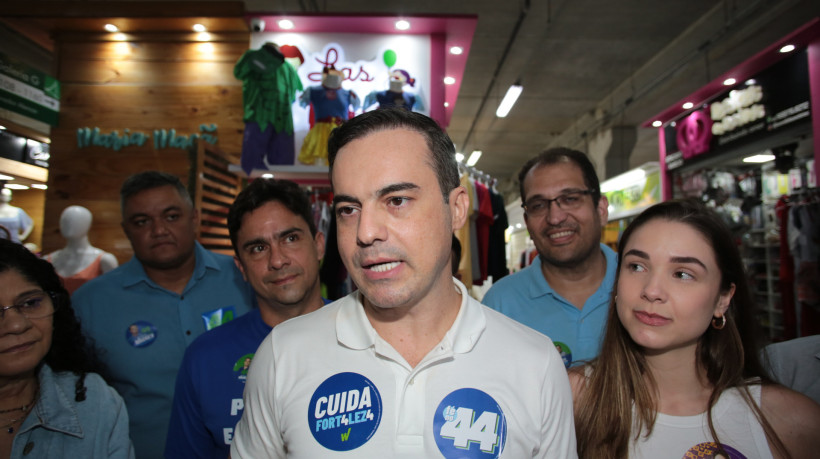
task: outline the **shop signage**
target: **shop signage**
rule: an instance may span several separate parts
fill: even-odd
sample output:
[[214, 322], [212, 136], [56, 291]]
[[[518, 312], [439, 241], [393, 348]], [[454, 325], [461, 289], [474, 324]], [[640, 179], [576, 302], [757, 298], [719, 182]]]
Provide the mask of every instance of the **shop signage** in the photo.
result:
[[669, 170], [682, 166], [685, 162], [707, 155], [718, 155], [735, 147], [758, 141], [776, 131], [800, 122], [807, 122], [811, 117], [808, 65], [807, 54], [805, 50], [781, 61], [757, 75], [743, 86], [720, 95], [706, 108], [697, 110], [666, 128], [666, 165]]
[[21, 115], [46, 123], [56, 127], [58, 120], [60, 89], [59, 81], [0, 52], [0, 107]]
[[217, 124], [201, 124], [199, 128], [200, 132], [188, 135], [178, 134], [175, 129], [154, 129], [151, 134], [140, 131], [132, 131], [127, 128], [120, 133], [117, 129], [105, 134], [97, 127], [92, 128], [86, 127], [77, 129], [77, 148], [84, 148], [94, 146], [107, 148], [117, 151], [129, 146], [137, 146], [141, 147], [153, 139], [153, 149], [175, 148], [188, 150], [193, 147], [195, 141], [199, 139], [212, 145], [216, 144], [218, 140], [217, 136], [210, 133], [215, 133], [217, 129]]
[[608, 191], [603, 193], [607, 198], [609, 205], [609, 220], [611, 221], [633, 215], [650, 206], [661, 201], [660, 171], [654, 171], [646, 175], [645, 179], [623, 189]]

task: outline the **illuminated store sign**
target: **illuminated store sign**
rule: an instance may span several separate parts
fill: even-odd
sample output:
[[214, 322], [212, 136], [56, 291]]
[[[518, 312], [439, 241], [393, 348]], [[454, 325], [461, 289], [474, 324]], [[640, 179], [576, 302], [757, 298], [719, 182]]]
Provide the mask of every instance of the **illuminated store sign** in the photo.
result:
[[0, 52], [0, 108], [55, 126], [57, 125], [60, 105], [60, 85], [59, 81], [4, 54]]
[[199, 128], [201, 132], [188, 135], [180, 134], [174, 129], [154, 129], [151, 134], [140, 131], [132, 131], [126, 127], [121, 134], [117, 129], [108, 133], [104, 133], [97, 127], [92, 128], [86, 127], [77, 129], [77, 148], [85, 148], [94, 146], [107, 148], [118, 151], [125, 147], [134, 146], [142, 147], [149, 141], [153, 139], [153, 149], [175, 148], [187, 150], [193, 147], [195, 141], [199, 139], [213, 145], [217, 143], [218, 139], [216, 135], [210, 134], [216, 132], [217, 124], [201, 124]]
[[722, 100], [711, 104], [710, 109], [711, 118], [713, 122], [712, 127], [712, 134], [719, 136], [764, 117], [766, 113], [764, 106], [759, 103], [763, 98], [763, 90], [761, 86], [757, 85], [752, 85], [743, 89], [730, 91], [729, 96]]

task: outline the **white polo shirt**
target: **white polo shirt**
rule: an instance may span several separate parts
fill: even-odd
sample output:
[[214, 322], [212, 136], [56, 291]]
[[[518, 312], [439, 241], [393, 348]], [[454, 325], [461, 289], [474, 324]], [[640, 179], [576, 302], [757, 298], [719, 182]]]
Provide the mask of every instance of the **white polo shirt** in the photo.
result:
[[453, 279], [463, 299], [456, 320], [441, 342], [414, 368], [374, 330], [366, 317], [358, 291], [312, 313], [277, 325], [260, 346], [251, 365], [244, 395], [245, 410], [235, 432], [230, 454], [234, 459], [272, 457], [315, 458], [319, 457], [472, 458], [576, 457], [571, 394], [564, 364], [550, 339], [484, 306], [468, 296], [464, 285]]

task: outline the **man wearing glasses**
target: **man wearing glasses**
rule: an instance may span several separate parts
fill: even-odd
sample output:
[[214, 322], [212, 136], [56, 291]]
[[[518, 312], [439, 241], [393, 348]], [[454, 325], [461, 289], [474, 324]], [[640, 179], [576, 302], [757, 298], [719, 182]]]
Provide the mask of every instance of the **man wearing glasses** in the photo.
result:
[[539, 255], [530, 266], [515, 274], [501, 279], [484, 296], [483, 303], [526, 325], [530, 326], [551, 338], [560, 352], [566, 366], [596, 357], [599, 352], [616, 270], [616, 254], [608, 247], [600, 242], [602, 230], [608, 219], [608, 201], [600, 192], [599, 181], [593, 166], [585, 154], [566, 148], [553, 148], [545, 151], [527, 162], [519, 172], [519, 181], [526, 225]]

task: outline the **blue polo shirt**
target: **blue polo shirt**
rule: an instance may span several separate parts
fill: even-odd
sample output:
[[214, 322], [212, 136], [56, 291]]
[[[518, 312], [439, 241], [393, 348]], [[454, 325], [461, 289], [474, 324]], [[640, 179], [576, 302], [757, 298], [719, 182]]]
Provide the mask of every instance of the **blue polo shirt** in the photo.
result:
[[196, 242], [195, 252], [196, 262], [193, 274], [181, 295], [164, 289], [148, 278], [140, 262], [134, 258], [112, 271], [90, 281], [77, 290], [72, 297], [73, 305], [84, 332], [92, 341], [107, 369], [108, 382], [122, 395], [128, 409], [131, 435], [137, 458], [152, 459], [162, 457], [171, 410], [176, 376], [186, 348], [200, 334], [249, 311], [252, 303], [252, 291], [235, 266], [231, 257], [210, 252]]
[[586, 301], [581, 311], [551, 288], [542, 274], [540, 257], [536, 257], [532, 264], [519, 272], [501, 279], [493, 285], [483, 298], [483, 303], [517, 321], [534, 329], [551, 338], [558, 348], [567, 367], [577, 363], [595, 358], [599, 353], [608, 314], [609, 299], [614, 283], [617, 266], [617, 254], [606, 245], [600, 244], [606, 259], [606, 274], [600, 286]]

